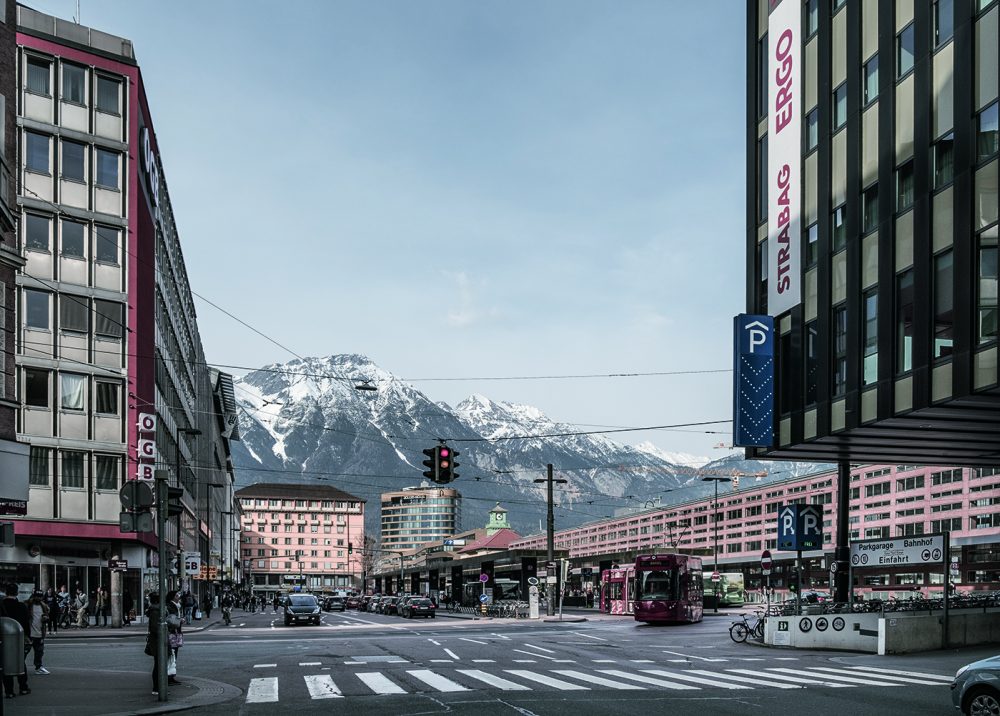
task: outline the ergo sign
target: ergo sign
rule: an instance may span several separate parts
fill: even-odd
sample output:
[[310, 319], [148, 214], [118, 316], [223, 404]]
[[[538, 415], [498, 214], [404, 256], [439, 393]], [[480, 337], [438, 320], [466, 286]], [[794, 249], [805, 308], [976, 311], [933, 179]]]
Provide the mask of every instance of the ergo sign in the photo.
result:
[[143, 127], [140, 134], [140, 141], [141, 165], [144, 171], [148, 191], [152, 202], [155, 219], [160, 221], [160, 204], [159, 200], [160, 186], [160, 175], [156, 156], [153, 150], [149, 128]]
[[770, 0], [771, 10], [768, 21], [768, 154], [767, 158], [768, 234], [767, 278], [768, 282], [768, 314], [776, 316], [801, 303], [801, 200], [802, 184], [801, 161], [801, 129], [802, 103], [799, 90], [801, 70], [801, 3], [796, 0]]

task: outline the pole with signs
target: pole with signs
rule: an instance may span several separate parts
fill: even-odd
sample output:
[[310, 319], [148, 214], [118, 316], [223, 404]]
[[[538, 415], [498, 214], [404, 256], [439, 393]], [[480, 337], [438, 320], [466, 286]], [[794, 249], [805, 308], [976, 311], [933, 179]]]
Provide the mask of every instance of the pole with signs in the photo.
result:
[[949, 643], [949, 593], [951, 585], [949, 570], [950, 540], [950, 532], [946, 532], [943, 536], [944, 547], [942, 557], [942, 566], [944, 578], [943, 613], [942, 648], [947, 650]]
[[168, 483], [169, 473], [165, 470], [156, 470], [155, 475], [157, 506], [158, 587], [159, 630], [157, 642], [154, 646], [157, 654], [157, 667], [158, 700], [162, 702], [167, 701], [167, 634], [166, 611], [167, 565], [165, 534], [168, 505]]
[[772, 556], [769, 550], [764, 550], [761, 555], [761, 566], [762, 576], [765, 577], [765, 588], [766, 606], [767, 610], [765, 614], [769, 612], [770, 608], [770, 575], [772, 570], [773, 564]]

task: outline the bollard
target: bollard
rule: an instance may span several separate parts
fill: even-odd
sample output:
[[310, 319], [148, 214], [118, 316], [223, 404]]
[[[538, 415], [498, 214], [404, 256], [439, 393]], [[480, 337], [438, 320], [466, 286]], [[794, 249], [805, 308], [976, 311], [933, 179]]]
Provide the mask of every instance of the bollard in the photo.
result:
[[24, 674], [25, 668], [24, 633], [21, 625], [14, 619], [3, 616], [0, 620], [0, 635], [2, 635], [2, 643], [0, 657], [2, 661], [2, 674], [9, 676]]

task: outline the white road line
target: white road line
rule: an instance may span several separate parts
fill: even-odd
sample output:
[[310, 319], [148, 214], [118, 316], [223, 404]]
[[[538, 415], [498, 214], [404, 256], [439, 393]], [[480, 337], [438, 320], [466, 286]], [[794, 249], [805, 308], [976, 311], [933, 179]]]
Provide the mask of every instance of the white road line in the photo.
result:
[[315, 666], [321, 666], [321, 662], [300, 662], [299, 665], [300, 667]]
[[688, 681], [704, 685], [718, 687], [733, 690], [748, 690], [750, 687], [737, 684], [728, 683], [712, 679], [708, 679], [696, 676], [691, 676], [686, 673], [673, 672], [653, 669], [654, 670], [643, 670], [643, 673], [651, 674], [677, 680]]
[[437, 641], [431, 638], [428, 638], [428, 642], [429, 641], [435, 645], [439, 646], [441, 645], [440, 642]]
[[432, 663], [454, 663], [453, 660], [449, 659], [430, 659], [429, 661]]
[[268, 664], [257, 664], [252, 667], [254, 668], [274, 668], [278, 665], [275, 663], [270, 663]]
[[698, 690], [698, 687], [650, 677], [612, 669], [603, 669], [599, 672], [606, 674], [623, 678], [676, 690]]
[[631, 663], [636, 663], [640, 664], [645, 663], [656, 663], [652, 660], [644, 659], [634, 659], [629, 661], [631, 661]]
[[358, 672], [356, 675], [367, 687], [377, 694], [402, 694], [407, 692], [403, 688], [399, 686], [379, 672]]
[[363, 665], [367, 664], [367, 662], [355, 661], [345, 661], [344, 664], [347, 665]]
[[[827, 681], [817, 680], [816, 678], [810, 679], [768, 673], [767, 677], [774, 679], [805, 685], [821, 685], [836, 688], [853, 688], [852, 685]], [[760, 679], [762, 676], [762, 672], [754, 670], [744, 669], [728, 669], [729, 672], [739, 673]]]
[[329, 675], [307, 675], [303, 677], [306, 683], [311, 699], [343, 698], [343, 696]]
[[591, 661], [594, 663], [617, 663], [616, 660], [612, 659], [595, 659]]
[[664, 649], [663, 653], [672, 654], [678, 656], [684, 657], [687, 659], [695, 659], [700, 661], [713, 662], [723, 662], [729, 660], [726, 658], [712, 658], [689, 655], [677, 652], [665, 650]]
[[451, 680], [439, 675], [432, 671], [428, 670], [413, 670], [405, 672], [435, 689], [442, 692], [448, 692], [467, 691], [469, 689]]
[[553, 670], [553, 672], [561, 675], [579, 679], [588, 683], [592, 683], [620, 690], [642, 690], [644, 687], [634, 685], [606, 679], [582, 672], [570, 670]]
[[782, 661], [796, 661], [800, 659], [797, 657], [775, 657], [775, 660]]
[[[844, 676], [828, 674], [814, 674], [819, 678], [841, 682], [870, 686], [902, 686], [902, 684], [885, 681], [879, 681], [876, 675], [871, 675], [870, 678], [856, 678]], [[787, 669], [783, 668], [779, 669], [767, 669], [767, 673], [776, 672], [789, 673], [799, 675], [812, 675], [812, 672], [803, 670]]]
[[278, 702], [278, 677], [268, 677], [266, 678], [257, 678], [251, 679], [247, 692], [246, 703], [253, 703]]
[[850, 666], [849, 668], [853, 670], [868, 671], [879, 673], [894, 674], [904, 676], [910, 676], [929, 679], [946, 683], [951, 683], [954, 679], [949, 676], [942, 676], [933, 674], [885, 668], [864, 666]]
[[759, 674], [755, 677], [738, 676], [721, 672], [715, 672], [704, 670], [690, 669], [687, 673], [697, 674], [711, 677], [722, 678], [738, 682], [751, 684], [752, 686], [769, 687], [784, 689], [797, 689], [804, 688], [803, 686], [769, 681], [762, 678], [763, 675]]
[[447, 648], [442, 649], [453, 659], [457, 661], [461, 659], [454, 653], [454, 652]]
[[[880, 680], [907, 683], [921, 685], [937, 685], [942, 686], [949, 685], [942, 681], [929, 680], [925, 678], [916, 678], [880, 674], [872, 674], [872, 677]], [[845, 673], [840, 669], [836, 669], [828, 667], [809, 667], [813, 671], [820, 671], [838, 673], [840, 674]], [[855, 672], [859, 674], [866, 674], [866, 672]]]
[[526, 691], [531, 689], [528, 687], [479, 670], [469, 670], [459, 669], [457, 672], [490, 685], [506, 691]]
[[753, 657], [742, 657], [737, 659], [737, 660], [742, 661], [766, 661], [766, 659], [765, 658]]
[[559, 690], [589, 690], [588, 687], [573, 683], [560, 680], [541, 674], [525, 670], [505, 670], [506, 672], [522, 678], [555, 688]]
[[473, 659], [472, 661], [475, 663], [495, 663], [495, 660], [489, 659]]
[[552, 661], [557, 661], [554, 657], [547, 656], [543, 654], [539, 654], [519, 649], [513, 649], [512, 651]]
[[508, 640], [511, 638], [497, 633], [492, 633], [492, 635], [502, 639]]
[[588, 634], [577, 632], [575, 632], [576, 635], [592, 639], [603, 641], [607, 641], [607, 639], [601, 637], [593, 636]]
[[525, 642], [524, 646], [551, 654], [557, 653], [553, 650], [552, 650], [531, 644]]
[[514, 659], [513, 661], [516, 663], [529, 663], [533, 664], [538, 662], [536, 660], [522, 659]]
[[489, 643], [487, 642], [469, 638], [459, 638], [464, 641], [471, 642], [483, 645], [487, 645]]

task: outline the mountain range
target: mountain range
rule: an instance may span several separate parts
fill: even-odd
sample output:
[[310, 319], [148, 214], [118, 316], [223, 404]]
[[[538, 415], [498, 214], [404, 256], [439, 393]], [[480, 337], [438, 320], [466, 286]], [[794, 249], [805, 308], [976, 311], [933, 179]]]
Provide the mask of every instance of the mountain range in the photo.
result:
[[553, 464], [555, 477], [568, 481], [555, 487], [555, 529], [567, 528], [613, 514], [615, 510], [687, 500], [708, 493], [714, 488], [699, 477], [717, 471], [770, 472], [763, 480], [780, 479], [830, 468], [820, 464], [746, 462], [737, 452], [710, 463], [707, 458], [661, 451], [651, 444], [631, 445], [616, 443], [604, 435], [551, 420], [535, 407], [498, 401], [475, 393], [454, 407], [435, 401], [360, 355], [336, 355], [265, 366], [234, 380], [242, 441], [232, 443], [239, 487], [263, 481], [331, 485], [366, 500], [366, 532], [378, 535], [380, 493], [422, 484], [424, 450], [443, 440], [459, 452], [458, 479], [450, 485], [463, 494], [462, 529], [485, 526], [489, 510], [498, 502], [507, 509], [512, 528], [525, 535], [543, 530], [546, 514], [545, 485], [533, 482], [545, 476], [547, 463]]

